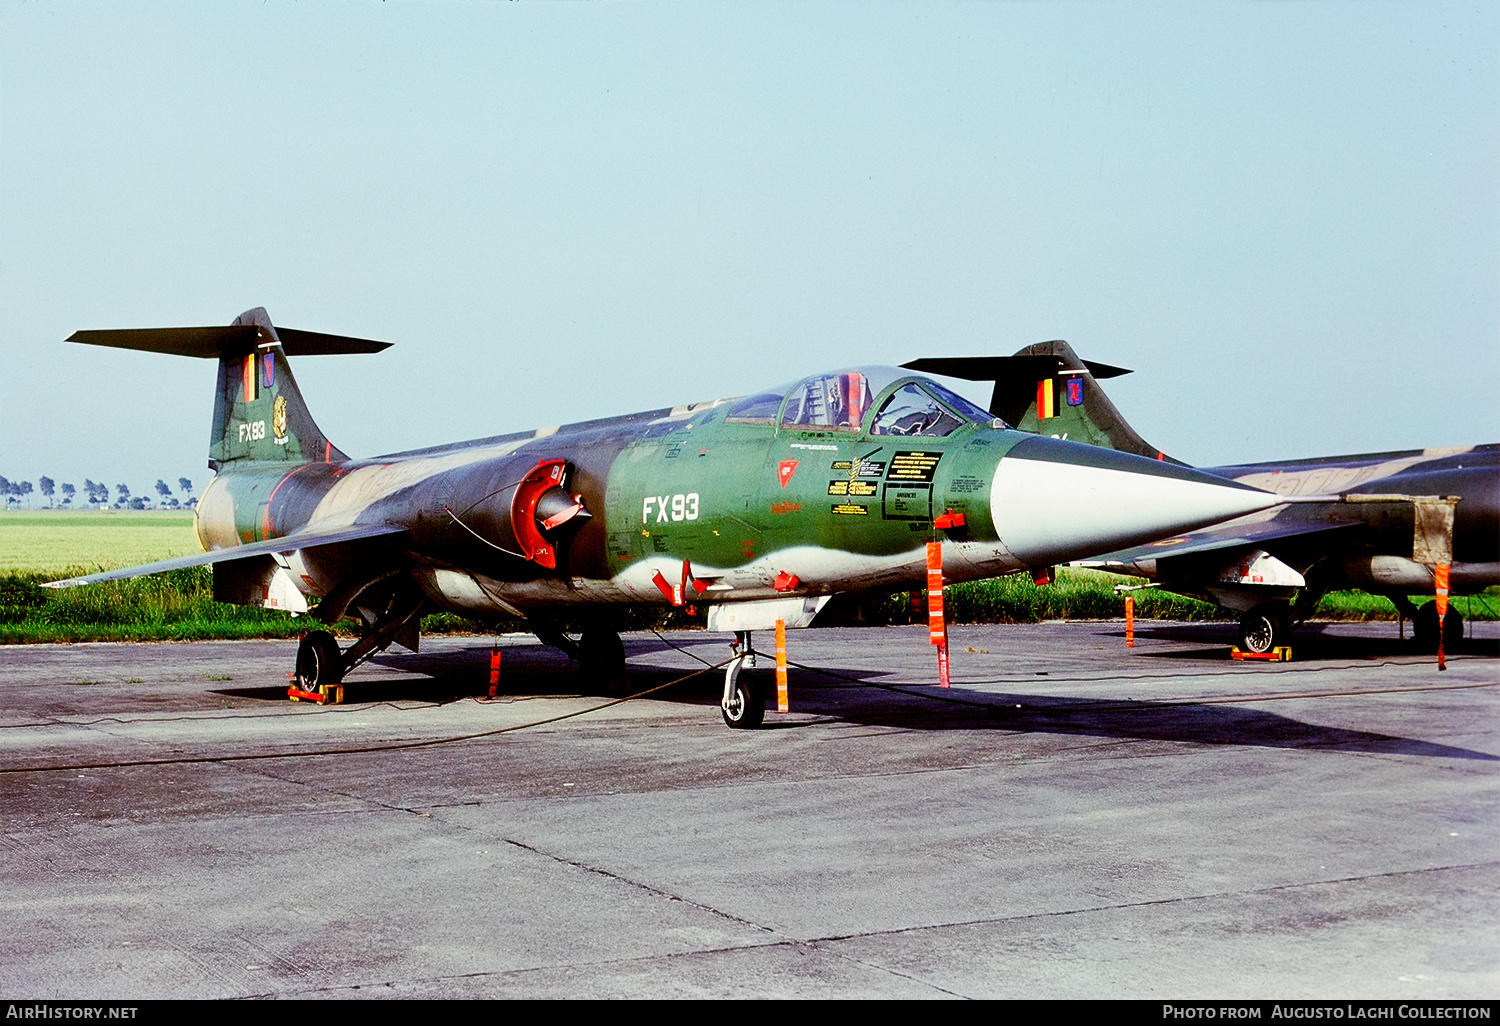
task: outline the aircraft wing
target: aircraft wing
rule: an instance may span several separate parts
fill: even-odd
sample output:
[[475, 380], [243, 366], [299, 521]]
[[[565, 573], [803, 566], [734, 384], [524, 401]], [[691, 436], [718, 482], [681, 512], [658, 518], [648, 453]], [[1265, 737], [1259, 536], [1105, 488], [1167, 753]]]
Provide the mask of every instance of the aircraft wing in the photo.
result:
[[377, 537], [403, 533], [407, 528], [386, 524], [341, 526], [335, 529], [305, 529], [274, 539], [199, 553], [187, 556], [46, 583], [45, 587], [57, 588], [72, 587], [112, 580], [133, 578], [168, 571], [264, 555], [271, 555]]
[[1258, 523], [1246, 524], [1230, 523], [1180, 535], [1083, 561], [1077, 561], [1074, 565], [1105, 569], [1114, 566], [1130, 565], [1150, 560], [1159, 560], [1184, 556], [1266, 547], [1267, 543], [1294, 539], [1299, 542], [1315, 538], [1322, 539], [1361, 527], [1360, 522], [1317, 522], [1288, 518], [1278, 518]]

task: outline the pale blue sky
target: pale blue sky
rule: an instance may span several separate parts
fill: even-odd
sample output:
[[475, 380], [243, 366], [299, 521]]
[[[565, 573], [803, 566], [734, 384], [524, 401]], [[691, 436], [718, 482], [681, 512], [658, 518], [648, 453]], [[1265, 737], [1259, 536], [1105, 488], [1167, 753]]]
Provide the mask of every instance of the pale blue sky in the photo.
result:
[[382, 356], [302, 359], [295, 370], [320, 424], [346, 452], [365, 455], [732, 394], [836, 366], [938, 355], [1005, 354], [1033, 341], [1066, 337], [1082, 355], [1137, 370], [1108, 389], [1150, 442], [1197, 464], [1500, 440], [1500, 4], [1399, 2], [1089, 3], [97, 3], [0, 0], [0, 350], [7, 374], [0, 406], [0, 475], [126, 481], [137, 493], [184, 475], [203, 486], [214, 368], [206, 362], [63, 345], [76, 328], [219, 324], [258, 304], [287, 326], [396, 341]]

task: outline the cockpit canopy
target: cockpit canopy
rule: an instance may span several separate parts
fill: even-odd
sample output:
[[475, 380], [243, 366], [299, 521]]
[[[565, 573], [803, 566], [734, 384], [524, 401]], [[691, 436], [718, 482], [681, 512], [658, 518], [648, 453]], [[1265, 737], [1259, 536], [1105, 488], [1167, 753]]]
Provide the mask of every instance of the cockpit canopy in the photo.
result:
[[987, 426], [1004, 426], [987, 411], [932, 381], [894, 368], [877, 366], [852, 368], [813, 376], [793, 385], [737, 399], [726, 414], [727, 422], [775, 424], [790, 430], [866, 432], [874, 436], [943, 437], [969, 423]]

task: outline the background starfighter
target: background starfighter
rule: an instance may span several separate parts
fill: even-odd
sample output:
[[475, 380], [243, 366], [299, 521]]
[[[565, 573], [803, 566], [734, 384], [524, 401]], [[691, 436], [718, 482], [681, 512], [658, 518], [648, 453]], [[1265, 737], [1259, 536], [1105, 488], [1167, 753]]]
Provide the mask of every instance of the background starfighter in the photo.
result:
[[[81, 331], [71, 341], [219, 360], [209, 464], [217, 473], [198, 504], [196, 526], [204, 554], [58, 582], [79, 584], [212, 563], [217, 600], [307, 612], [327, 625], [355, 618], [360, 638], [343, 652], [326, 630], [304, 636], [295, 673], [302, 688], [326, 687], [392, 641], [415, 650], [421, 613], [437, 607], [480, 619], [522, 615], [542, 639], [570, 651], [593, 681], [622, 682], [625, 656], [611, 614], [631, 605], [699, 604], [711, 630], [742, 632], [808, 624], [833, 594], [914, 587], [926, 579], [926, 542], [944, 539], [942, 572], [950, 582], [992, 577], [1145, 542], [1270, 507], [1280, 500], [1265, 492], [1174, 464], [1016, 431], [937, 383], [891, 368], [860, 366], [746, 396], [364, 459], [350, 459], [319, 430], [293, 380], [288, 355], [378, 352], [388, 344], [272, 326], [264, 310], [256, 308], [226, 327]], [[764, 698], [728, 673], [723, 716], [734, 727], [759, 723]], [[563, 620], [587, 624], [577, 641], [562, 635]]]
[[[1215, 603], [1241, 614], [1240, 646], [1249, 651], [1266, 652], [1286, 642], [1294, 625], [1309, 616], [1319, 599], [1330, 590], [1354, 588], [1389, 597], [1401, 615], [1413, 619], [1418, 641], [1436, 644], [1439, 617], [1436, 600], [1415, 607], [1408, 596], [1439, 591], [1438, 567], [1448, 566], [1448, 589], [1454, 594], [1475, 593], [1500, 582], [1500, 444], [1376, 453], [1202, 468], [1211, 475], [1301, 501], [1083, 561], [1087, 565], [1151, 579], [1160, 587]], [[906, 367], [997, 384], [989, 408], [1022, 429], [1181, 465], [1139, 437], [1096, 382], [1129, 371], [1080, 359], [1065, 341], [1052, 341], [1026, 347], [1011, 357], [937, 358], [914, 361]], [[1442, 628], [1445, 641], [1457, 642], [1463, 627], [1458, 611], [1449, 606]]]

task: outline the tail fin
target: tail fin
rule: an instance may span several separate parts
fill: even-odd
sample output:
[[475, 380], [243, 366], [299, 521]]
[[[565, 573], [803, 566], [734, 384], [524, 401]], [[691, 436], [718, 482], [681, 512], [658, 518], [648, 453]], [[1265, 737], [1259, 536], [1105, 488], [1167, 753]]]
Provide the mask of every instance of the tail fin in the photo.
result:
[[296, 384], [287, 360], [287, 355], [323, 355], [378, 352], [390, 347], [385, 343], [287, 328], [275, 328], [263, 307], [240, 314], [228, 327], [96, 330], [75, 332], [67, 341], [135, 350], [217, 359], [219, 363], [208, 466], [216, 471], [225, 464], [243, 460], [295, 462], [336, 461], [347, 459], [318, 428]]
[[1126, 369], [1080, 359], [1066, 341], [1056, 340], [1024, 347], [1011, 357], [924, 358], [904, 364], [905, 368], [970, 380], [996, 382], [988, 410], [1021, 430], [1075, 441], [1174, 463], [1180, 463], [1144, 441], [1125, 420], [1096, 381], [1101, 378], [1109, 378], [1131, 373]]

